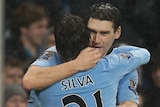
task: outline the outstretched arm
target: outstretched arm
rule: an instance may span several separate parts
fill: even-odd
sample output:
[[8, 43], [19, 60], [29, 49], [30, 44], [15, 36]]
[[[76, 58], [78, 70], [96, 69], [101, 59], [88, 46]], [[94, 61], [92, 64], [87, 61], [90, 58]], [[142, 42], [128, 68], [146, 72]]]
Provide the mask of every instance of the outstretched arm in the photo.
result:
[[70, 76], [80, 71], [89, 69], [95, 66], [96, 64], [99, 60], [101, 56], [101, 55], [98, 49], [88, 47], [88, 48], [85, 49], [81, 51], [81, 52], [77, 58], [73, 60], [56, 66], [46, 67], [34, 66], [30, 66], [27, 72], [24, 76], [23, 81], [23, 85], [26, 89], [31, 90], [36, 90], [45, 88], [57, 82], [58, 81]]
[[107, 65], [114, 68], [115, 66], [119, 69], [115, 71], [117, 71], [121, 72], [116, 74], [119, 76], [123, 76], [127, 74], [138, 67], [145, 64], [149, 62], [150, 58], [150, 54], [149, 51], [143, 48], [136, 47], [132, 46], [125, 46], [123, 47], [119, 47], [114, 49], [111, 54], [107, 55], [105, 58], [107, 61], [109, 65]]

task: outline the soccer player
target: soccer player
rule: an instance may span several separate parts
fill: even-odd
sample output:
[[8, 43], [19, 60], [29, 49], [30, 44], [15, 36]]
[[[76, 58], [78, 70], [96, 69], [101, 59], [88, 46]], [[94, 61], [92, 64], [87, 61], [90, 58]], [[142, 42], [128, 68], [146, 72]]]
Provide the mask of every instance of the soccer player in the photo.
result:
[[[90, 30], [91, 32], [91, 37], [93, 44], [94, 47], [98, 47], [100, 48], [100, 52], [104, 54], [102, 55], [105, 56], [110, 48], [115, 39], [118, 39], [118, 36], [120, 36], [120, 32], [121, 30], [119, 18], [120, 16], [119, 10], [115, 7], [109, 4], [97, 4], [92, 6], [91, 10], [92, 10], [88, 20], [88, 26]], [[62, 79], [72, 75], [73, 74], [78, 72], [76, 71], [82, 71], [80, 70], [88, 69], [89, 67], [85, 65], [88, 60], [88, 58], [93, 58], [92, 60], [96, 57], [95, 56], [91, 57], [89, 57], [93, 55], [89, 55], [90, 54], [95, 52], [91, 52], [91, 49], [87, 49], [83, 51], [82, 51], [78, 57], [77, 56], [76, 60], [70, 61], [67, 63], [52, 67], [47, 67], [43, 68], [39, 66], [36, 66], [32, 65], [27, 72], [23, 80], [24, 80], [24, 86], [28, 89], [37, 89], [44, 88]], [[136, 72], [131, 72], [131, 73], [127, 75], [121, 80], [119, 85], [118, 92], [117, 100], [119, 104], [122, 104], [118, 107], [124, 107], [122, 106], [131, 107], [137, 107], [136, 103], [138, 103], [138, 96], [139, 95], [135, 94], [135, 89], [129, 88], [130, 87], [130, 83], [131, 79], [134, 84], [132, 84], [136, 86], [138, 77]], [[38, 61], [44, 62], [44, 66], [49, 62], [46, 58], [46, 60], [38, 59]], [[91, 62], [93, 66], [97, 60], [96, 61], [90, 61]], [[75, 62], [79, 62], [78, 66], [75, 66]], [[90, 56], [84, 58], [85, 54]], [[95, 25], [93, 26], [89, 26], [90, 25]], [[117, 36], [114, 35], [119, 35]], [[52, 65], [47, 65], [50, 66]], [[76, 68], [79, 67], [78, 69]]]
[[[114, 49], [111, 54], [105, 56], [99, 61], [95, 67], [85, 72], [81, 72], [74, 75], [68, 78], [66, 78], [58, 82], [43, 90], [36, 92], [39, 100], [42, 107], [99, 107], [116, 107], [116, 98], [119, 80], [125, 75], [135, 69], [139, 66], [148, 62], [150, 58], [150, 54], [146, 49], [129, 46], [125, 47]], [[53, 66], [70, 60], [75, 59], [82, 49], [86, 48], [89, 44], [89, 33], [87, 33], [85, 26], [83, 23], [82, 19], [77, 16], [69, 15], [65, 15], [62, 19], [55, 27], [56, 46], [58, 54], [53, 52], [52, 49], [47, 51], [38, 59], [43, 59], [47, 58], [51, 61], [47, 64]], [[37, 61], [32, 64], [45, 67], [43, 63], [39, 61]], [[58, 60], [60, 56], [61, 54], [61, 60]], [[136, 88], [130, 87], [134, 90]], [[73, 28], [74, 29], [70, 29], [70, 27]], [[134, 87], [134, 82], [133, 85]]]

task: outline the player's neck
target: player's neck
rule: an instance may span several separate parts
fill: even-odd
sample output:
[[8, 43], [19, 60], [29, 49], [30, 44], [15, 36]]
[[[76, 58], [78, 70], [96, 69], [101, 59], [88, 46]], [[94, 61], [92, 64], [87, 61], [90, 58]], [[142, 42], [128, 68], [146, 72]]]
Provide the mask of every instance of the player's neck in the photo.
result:
[[21, 42], [24, 48], [28, 50], [29, 50], [32, 55], [32, 56], [36, 56], [37, 50], [36, 44], [35, 46], [33, 43], [29, 40], [30, 39], [25, 36], [26, 35], [21, 35]]

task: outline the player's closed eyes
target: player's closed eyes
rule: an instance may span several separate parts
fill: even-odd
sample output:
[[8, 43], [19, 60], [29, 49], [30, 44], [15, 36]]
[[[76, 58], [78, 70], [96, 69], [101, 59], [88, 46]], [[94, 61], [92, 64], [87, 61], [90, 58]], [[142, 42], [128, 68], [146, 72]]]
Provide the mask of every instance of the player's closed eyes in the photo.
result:
[[103, 36], [107, 36], [106, 35], [110, 34], [110, 31], [104, 31], [102, 32], [99, 33]]
[[[93, 30], [88, 28], [89, 31], [91, 36], [96, 36], [98, 32], [97, 32]], [[102, 31], [101, 30], [100, 35], [105, 36], [111, 33], [110, 31]]]
[[93, 32], [90, 32], [90, 36], [96, 36], [97, 33]]

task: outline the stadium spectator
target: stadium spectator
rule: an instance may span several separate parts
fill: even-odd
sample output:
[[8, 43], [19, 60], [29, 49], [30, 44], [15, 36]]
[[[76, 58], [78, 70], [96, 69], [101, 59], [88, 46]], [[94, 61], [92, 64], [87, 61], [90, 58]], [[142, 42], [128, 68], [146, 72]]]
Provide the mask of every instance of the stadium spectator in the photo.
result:
[[36, 57], [41, 51], [41, 45], [44, 38], [45, 34], [47, 30], [48, 22], [48, 17], [46, 11], [41, 7], [37, 5], [30, 3], [23, 3], [25, 4], [21, 4], [13, 13], [12, 26], [12, 33], [11, 31], [12, 36], [10, 39], [6, 40], [6, 45], [5, 50], [6, 48], [6, 54], [10, 54], [8, 55], [14, 54], [18, 56], [23, 59], [27, 59], [29, 58]]
[[27, 107], [27, 95], [25, 91], [20, 85], [16, 84], [7, 84], [4, 89], [5, 95], [3, 105], [3, 107]]
[[[160, 90], [160, 60], [159, 55], [157, 56], [156, 54], [157, 57], [156, 58], [152, 57], [154, 58], [152, 62], [151, 63], [151, 67], [152, 65], [151, 69], [152, 69], [151, 73], [151, 77], [153, 84], [154, 89], [155, 88], [159, 88]], [[158, 49], [158, 51], [159, 51], [159, 50]]]
[[4, 64], [3, 75], [4, 75], [3, 78], [3, 82], [4, 84], [15, 83], [21, 85], [22, 85], [22, 79], [24, 74], [24, 70], [23, 63], [19, 58], [11, 56], [6, 56]]
[[45, 39], [44, 45], [44, 49], [51, 48], [49, 47], [55, 46], [55, 36], [53, 32], [54, 28], [52, 27], [50, 28], [49, 29], [47, 35]]
[[159, 107], [160, 105], [160, 56], [159, 58], [160, 52], [160, 48], [158, 48], [153, 52], [152, 57], [150, 64], [150, 68], [151, 72], [150, 74], [151, 80], [151, 85], [152, 87], [149, 93], [146, 94], [144, 98], [144, 106], [142, 107]]

